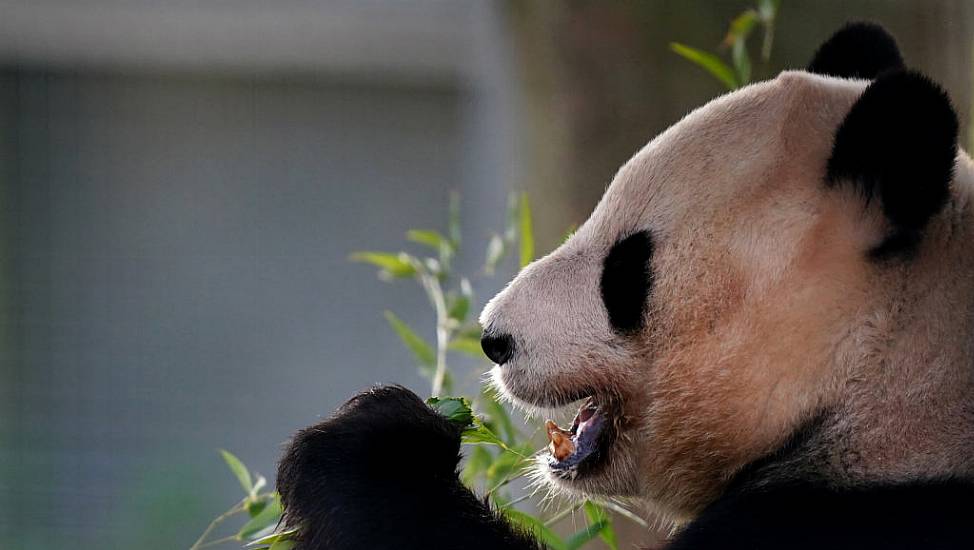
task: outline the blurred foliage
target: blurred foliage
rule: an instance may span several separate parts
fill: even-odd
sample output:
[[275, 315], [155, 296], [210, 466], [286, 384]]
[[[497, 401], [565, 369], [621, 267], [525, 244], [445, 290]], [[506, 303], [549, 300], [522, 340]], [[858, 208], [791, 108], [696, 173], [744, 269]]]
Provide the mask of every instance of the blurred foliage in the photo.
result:
[[730, 64], [721, 59], [719, 53], [712, 53], [675, 42], [670, 45], [672, 51], [705, 70], [724, 85], [729, 90], [733, 90], [752, 82], [752, 62], [746, 41], [757, 28], [762, 28], [763, 36], [760, 56], [761, 66], [767, 70], [773, 43], [776, 19], [780, 5], [780, 0], [759, 0], [757, 6], [746, 10], [732, 19], [725, 37], [718, 47], [719, 52], [730, 56]]

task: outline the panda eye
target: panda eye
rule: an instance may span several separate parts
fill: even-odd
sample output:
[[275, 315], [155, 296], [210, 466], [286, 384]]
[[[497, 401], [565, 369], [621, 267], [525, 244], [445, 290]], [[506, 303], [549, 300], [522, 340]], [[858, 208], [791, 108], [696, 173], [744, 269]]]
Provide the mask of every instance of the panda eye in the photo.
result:
[[647, 301], [653, 280], [649, 262], [653, 253], [653, 241], [649, 231], [642, 231], [630, 235], [616, 243], [605, 258], [600, 284], [601, 294], [612, 328], [619, 333], [632, 333], [642, 328]]

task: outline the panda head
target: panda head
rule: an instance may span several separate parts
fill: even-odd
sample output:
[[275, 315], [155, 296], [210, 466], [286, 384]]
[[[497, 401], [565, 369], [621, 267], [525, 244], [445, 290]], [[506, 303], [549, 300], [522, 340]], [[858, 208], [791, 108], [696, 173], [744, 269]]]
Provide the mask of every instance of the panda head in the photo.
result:
[[[879, 394], [901, 391], [897, 376], [911, 376], [901, 354], [886, 339], [906, 335], [914, 351], [940, 345], [905, 320], [942, 277], [940, 264], [965, 255], [952, 250], [970, 225], [966, 201], [971, 169], [968, 158], [957, 150], [957, 118], [945, 93], [924, 76], [904, 69], [893, 39], [877, 26], [861, 24], [846, 27], [821, 47], [808, 71], [792, 71], [715, 99], [655, 138], [620, 169], [589, 219], [558, 249], [528, 266], [486, 306], [481, 316], [484, 350], [495, 362], [492, 379], [511, 400], [527, 408], [548, 408], [583, 402], [572, 430], [573, 451], [569, 456], [544, 458], [541, 470], [555, 486], [581, 494], [643, 496], [676, 518], [690, 518], [720, 494], [739, 471], [778, 450], [814, 419], [841, 409], [843, 420], [830, 423], [836, 435], [878, 404]], [[882, 467], [864, 458], [864, 469], [895, 471], [892, 458]], [[847, 451], [869, 454], [868, 445], [845, 441]]]

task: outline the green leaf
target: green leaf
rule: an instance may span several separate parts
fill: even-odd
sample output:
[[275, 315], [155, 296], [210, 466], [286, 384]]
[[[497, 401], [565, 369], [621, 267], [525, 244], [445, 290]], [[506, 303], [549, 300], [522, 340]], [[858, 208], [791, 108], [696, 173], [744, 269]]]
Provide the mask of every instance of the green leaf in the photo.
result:
[[643, 519], [631, 511], [624, 507], [610, 501], [606, 501], [600, 505], [604, 508], [607, 508], [619, 515], [638, 525], [644, 529], [649, 529], [650, 525]]
[[754, 10], [747, 10], [735, 18], [731, 23], [727, 35], [724, 40], [724, 46], [730, 46], [737, 42], [745, 40], [749, 36], [760, 17], [758, 13]]
[[462, 434], [462, 442], [466, 444], [484, 444], [495, 445], [504, 449], [508, 448], [507, 444], [502, 440], [480, 421], [475, 416], [473, 426], [465, 430]]
[[535, 258], [534, 238], [532, 224], [532, 216], [529, 201], [527, 194], [522, 192], [520, 199], [519, 216], [519, 223], [518, 225], [520, 245], [520, 267], [522, 268], [532, 262]]
[[590, 522], [594, 523], [605, 522], [605, 527], [600, 531], [599, 536], [610, 550], [618, 550], [618, 541], [610, 518], [607, 512], [599, 505], [591, 501], [584, 502], [584, 510]]
[[489, 276], [493, 274], [497, 266], [503, 259], [506, 254], [507, 248], [504, 240], [499, 234], [493, 234], [489, 240], [486, 252], [485, 271]]
[[489, 451], [484, 447], [475, 445], [467, 455], [462, 475], [462, 480], [465, 485], [472, 486], [478, 476], [485, 473], [493, 461], [493, 457]]
[[253, 485], [250, 474], [245, 465], [234, 455], [228, 451], [221, 449], [219, 450], [224, 460], [230, 469], [237, 478], [240, 484], [248, 495], [252, 493], [253, 489]]
[[294, 528], [288, 530], [272, 533], [266, 536], [254, 540], [248, 543], [247, 546], [269, 545], [280, 540], [292, 540], [294, 535], [298, 533], [298, 528]]
[[255, 498], [251, 497], [245, 505], [247, 512], [250, 517], [255, 517], [266, 507], [270, 500], [270, 498]]
[[276, 525], [280, 520], [282, 513], [282, 508], [279, 496], [275, 496], [260, 513], [255, 516], [242, 526], [236, 536], [242, 540], [248, 540], [256, 534], [270, 526]]
[[456, 337], [471, 338], [479, 341], [482, 335], [483, 330], [479, 324], [480, 323], [473, 322], [465, 325], [458, 330]]
[[445, 269], [449, 269], [455, 251], [454, 244], [448, 239], [438, 232], [433, 230], [408, 230], [406, 236], [408, 240], [430, 247], [437, 252], [441, 263]]
[[452, 293], [447, 295], [447, 311], [448, 317], [461, 323], [465, 320], [470, 308], [470, 298], [467, 296]]
[[466, 398], [460, 397], [431, 397], [425, 401], [433, 410], [442, 415], [448, 420], [462, 429], [466, 429], [474, 425], [474, 417], [470, 403]]
[[279, 539], [270, 546], [269, 550], [292, 550], [296, 544], [296, 542], [292, 540], [281, 540]]
[[481, 401], [485, 410], [492, 421], [499, 425], [503, 438], [509, 445], [513, 445], [517, 440], [519, 435], [507, 411], [500, 402], [495, 391], [485, 386], [481, 393]]
[[422, 371], [430, 375], [435, 367], [436, 361], [436, 354], [433, 348], [392, 312], [387, 310], [384, 313], [385, 318], [399, 337], [402, 342], [413, 354], [416, 359], [419, 363]]
[[487, 492], [493, 492], [499, 486], [522, 473], [524, 468], [528, 465], [528, 460], [522, 454], [513, 452], [505, 452], [496, 456], [493, 462], [487, 469], [485, 473], [490, 487]]
[[449, 350], [460, 352], [478, 359], [484, 359], [484, 353], [479, 339], [460, 337], [452, 339], [448, 345]]
[[599, 521], [589, 525], [589, 526], [582, 530], [577, 532], [565, 541], [565, 550], [576, 550], [580, 548], [585, 544], [600, 534], [602, 530], [606, 527], [607, 523], [606, 521]]
[[741, 85], [745, 85], [750, 82], [751, 74], [751, 63], [745, 40], [741, 39], [734, 42], [732, 49], [732, 58], [737, 75], [738, 81]]
[[733, 69], [713, 54], [678, 43], [670, 43], [671, 50], [705, 70], [726, 86], [729, 90], [733, 90], [739, 87]]
[[556, 533], [546, 526], [538, 519], [530, 515], [512, 508], [505, 508], [502, 513], [514, 524], [532, 533], [551, 550], [568, 550], [566, 542], [559, 537]]
[[407, 231], [406, 236], [410, 241], [425, 245], [439, 252], [443, 246], [451, 246], [448, 240], [438, 232], [434, 230], [414, 230]]
[[396, 254], [392, 253], [370, 251], [354, 252], [350, 257], [350, 261], [370, 264], [380, 268], [380, 277], [387, 278], [408, 278], [416, 275], [417, 271], [415, 265], [416, 259], [402, 252]]

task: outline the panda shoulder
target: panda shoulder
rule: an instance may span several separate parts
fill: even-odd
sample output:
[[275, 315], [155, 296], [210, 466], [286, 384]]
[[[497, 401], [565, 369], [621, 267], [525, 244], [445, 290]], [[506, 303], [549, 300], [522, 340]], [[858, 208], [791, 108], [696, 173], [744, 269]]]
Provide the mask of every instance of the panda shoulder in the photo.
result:
[[797, 550], [826, 548], [858, 550], [881, 549], [888, 550], [926, 548], [952, 549], [971, 548], [974, 543], [974, 526], [969, 517], [970, 506], [974, 501], [974, 482], [954, 480], [938, 480], [894, 485], [879, 485], [854, 489], [835, 489], [822, 484], [785, 485], [738, 491], [727, 494], [712, 505], [678, 535], [667, 550], [681, 550], [719, 548], [726, 550], [788, 548]]

